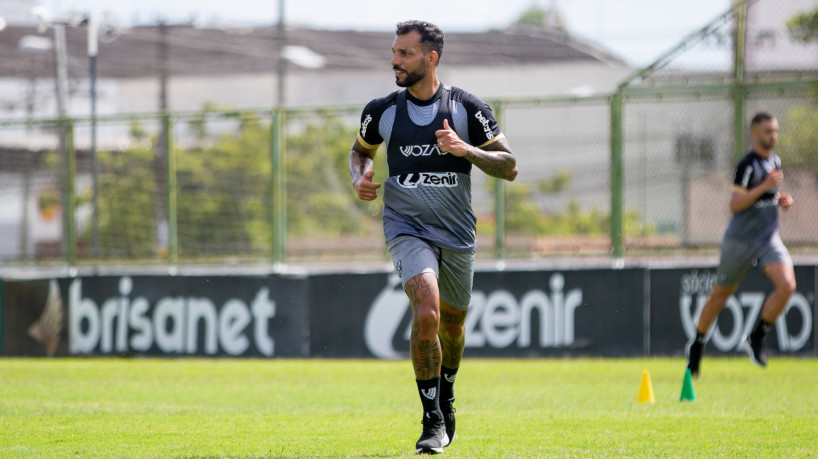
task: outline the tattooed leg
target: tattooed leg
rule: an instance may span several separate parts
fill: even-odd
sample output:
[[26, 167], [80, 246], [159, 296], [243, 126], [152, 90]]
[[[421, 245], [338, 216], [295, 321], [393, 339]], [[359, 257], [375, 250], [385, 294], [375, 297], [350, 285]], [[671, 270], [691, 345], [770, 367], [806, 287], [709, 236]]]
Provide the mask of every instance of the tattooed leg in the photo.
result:
[[442, 365], [453, 370], [459, 368], [465, 345], [465, 329], [464, 325], [467, 313], [467, 311], [456, 309], [441, 300], [440, 305], [440, 325], [438, 334], [441, 345], [442, 355]]
[[438, 331], [440, 324], [440, 308], [438, 284], [436, 276], [432, 273], [422, 273], [409, 280], [405, 285], [405, 290], [410, 300], [413, 314], [412, 330], [410, 340], [410, 352], [415, 374], [416, 380], [427, 380], [440, 375], [441, 359], [441, 344], [438, 337]]

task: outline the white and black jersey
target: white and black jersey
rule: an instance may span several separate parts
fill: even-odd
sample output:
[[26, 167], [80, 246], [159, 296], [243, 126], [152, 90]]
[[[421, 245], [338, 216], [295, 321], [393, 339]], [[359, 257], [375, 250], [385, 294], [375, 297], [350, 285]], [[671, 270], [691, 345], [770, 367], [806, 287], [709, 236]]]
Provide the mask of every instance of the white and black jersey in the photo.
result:
[[429, 241], [449, 250], [460, 252], [475, 251], [476, 218], [471, 205], [471, 186], [470, 175], [472, 164], [466, 159], [442, 152], [438, 148], [435, 131], [443, 128], [445, 118], [461, 139], [472, 146], [483, 147], [503, 137], [489, 106], [477, 97], [461, 89], [441, 84], [435, 96], [425, 101], [416, 99], [404, 89], [370, 102], [362, 111], [358, 142], [369, 148], [374, 148], [386, 141], [389, 176], [384, 185], [384, 204], [383, 215], [384, 231], [387, 242], [401, 235], [412, 235]]

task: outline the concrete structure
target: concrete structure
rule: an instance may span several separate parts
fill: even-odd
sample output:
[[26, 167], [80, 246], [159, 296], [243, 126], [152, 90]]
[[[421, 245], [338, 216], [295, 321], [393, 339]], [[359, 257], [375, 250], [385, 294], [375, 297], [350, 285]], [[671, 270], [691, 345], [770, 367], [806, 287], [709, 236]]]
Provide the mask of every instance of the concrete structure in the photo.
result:
[[[162, 84], [166, 85], [164, 106], [171, 111], [199, 110], [206, 102], [236, 108], [261, 108], [278, 104], [279, 76], [284, 75], [282, 100], [290, 106], [362, 103], [395, 89], [390, 64], [393, 32], [330, 31], [302, 29], [285, 30], [283, 43], [277, 29], [227, 30], [199, 29], [190, 25], [161, 25], [123, 30], [113, 41], [100, 43], [98, 62], [99, 114], [153, 112], [161, 109]], [[562, 94], [582, 95], [609, 92], [631, 69], [605, 52], [574, 39], [561, 32], [534, 28], [448, 34], [441, 65], [441, 78], [486, 98], [529, 97]], [[34, 25], [9, 25], [0, 37], [0, 118], [49, 117], [55, 114], [53, 98], [54, 60], [50, 31], [40, 35]], [[89, 112], [88, 69], [85, 28], [68, 28], [67, 38], [70, 97], [68, 113], [83, 116]]]

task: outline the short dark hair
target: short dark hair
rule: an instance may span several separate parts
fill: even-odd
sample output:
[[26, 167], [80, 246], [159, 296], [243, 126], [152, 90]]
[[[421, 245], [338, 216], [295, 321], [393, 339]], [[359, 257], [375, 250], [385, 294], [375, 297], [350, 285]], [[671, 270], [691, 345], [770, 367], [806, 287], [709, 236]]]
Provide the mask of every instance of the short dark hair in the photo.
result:
[[412, 31], [417, 31], [421, 37], [421, 43], [427, 52], [434, 51], [438, 53], [438, 60], [442, 56], [444, 44], [444, 33], [435, 25], [428, 22], [416, 20], [410, 20], [397, 24], [396, 35], [404, 35]]
[[758, 125], [764, 122], [773, 120], [776, 117], [767, 112], [757, 112], [751, 120], [750, 126], [753, 127]]

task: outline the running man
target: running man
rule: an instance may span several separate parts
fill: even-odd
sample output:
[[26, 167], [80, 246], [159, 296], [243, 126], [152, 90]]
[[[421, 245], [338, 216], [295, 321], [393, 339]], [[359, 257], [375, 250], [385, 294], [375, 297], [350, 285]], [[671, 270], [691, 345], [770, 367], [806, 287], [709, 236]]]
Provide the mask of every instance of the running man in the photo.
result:
[[460, 366], [465, 342], [464, 324], [470, 303], [474, 267], [476, 218], [472, 209], [470, 172], [473, 164], [490, 176], [513, 181], [517, 175], [516, 160], [488, 105], [477, 97], [461, 89], [442, 84], [435, 73], [443, 52], [444, 34], [433, 24], [413, 20], [398, 24], [392, 48], [393, 56], [391, 63], [399, 90], [367, 104], [362, 113], [360, 130], [350, 153], [350, 172], [359, 200], [375, 200], [381, 184], [374, 182], [373, 160], [379, 145], [385, 143], [388, 172], [383, 191], [383, 222], [386, 244], [410, 301], [413, 315], [410, 342], [410, 354], [423, 411], [421, 435], [416, 444], [415, 453], [438, 454], [453, 441], [455, 434], [455, 417], [453, 384]]
[[733, 217], [724, 235], [716, 282], [710, 295], [702, 309], [694, 339], [687, 343], [688, 366], [693, 377], [699, 378], [701, 359], [704, 353], [705, 337], [719, 313], [737, 289], [740, 282], [754, 265], [758, 265], [772, 282], [775, 289], [765, 302], [757, 323], [750, 334], [742, 338], [741, 345], [754, 363], [762, 367], [766, 366], [765, 337], [797, 288], [792, 260], [778, 233], [779, 221], [777, 206], [787, 210], [793, 205], [792, 195], [778, 191], [783, 182], [780, 157], [773, 151], [777, 139], [779, 126], [777, 119], [768, 113], [760, 112], [753, 117], [750, 126], [754, 144], [752, 149], [739, 163], [736, 169], [733, 189], [729, 204]]

